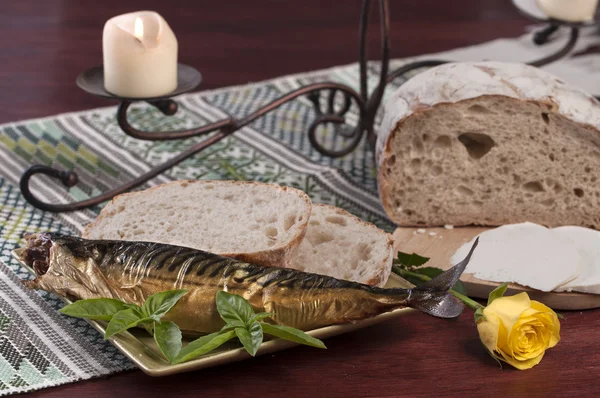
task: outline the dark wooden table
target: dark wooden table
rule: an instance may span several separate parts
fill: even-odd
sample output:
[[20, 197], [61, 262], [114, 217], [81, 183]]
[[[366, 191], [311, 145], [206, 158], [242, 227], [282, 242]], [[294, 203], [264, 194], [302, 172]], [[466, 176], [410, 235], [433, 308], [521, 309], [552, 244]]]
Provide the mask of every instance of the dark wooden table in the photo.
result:
[[[216, 1], [96, 0], [3, 0], [0, 9], [0, 123], [109, 105], [107, 101], [88, 96], [75, 86], [74, 79], [81, 70], [101, 63], [101, 33], [104, 22], [111, 16], [139, 9], [152, 9], [161, 13], [171, 25], [180, 42], [180, 61], [198, 67], [205, 77], [204, 89], [249, 82], [287, 74], [354, 62], [357, 56], [357, 29], [360, 1], [306, 0], [296, 2], [227, 0]], [[151, 378], [138, 371], [125, 372], [107, 378], [81, 382], [39, 391], [32, 395], [49, 397], [218, 396], [242, 397], [285, 396], [469, 396], [473, 395], [588, 396], [600, 392], [600, 311], [571, 312], [562, 323], [562, 342], [549, 352], [540, 365], [529, 371], [500, 370], [481, 347], [470, 309], [457, 320], [446, 321], [432, 318], [415, 312], [390, 322], [327, 340], [328, 351], [301, 347], [239, 363], [165, 378]], [[392, 56], [400, 57], [433, 52], [521, 34], [528, 23], [507, 0], [435, 0], [401, 1], [391, 1]], [[377, 28], [372, 30], [368, 43], [374, 51], [379, 47]]]

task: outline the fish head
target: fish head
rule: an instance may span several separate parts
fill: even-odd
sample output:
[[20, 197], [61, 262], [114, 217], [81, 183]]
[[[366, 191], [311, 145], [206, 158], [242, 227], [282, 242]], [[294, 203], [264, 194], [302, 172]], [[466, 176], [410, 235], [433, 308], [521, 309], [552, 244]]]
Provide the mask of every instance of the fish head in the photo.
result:
[[34, 271], [36, 276], [34, 280], [23, 282], [29, 287], [53, 292], [62, 296], [81, 299], [95, 297], [101, 292], [109, 292], [108, 284], [99, 266], [104, 255], [103, 247], [94, 241], [88, 241], [75, 237], [46, 232], [31, 234], [24, 236], [27, 245], [21, 253], [21, 260]]

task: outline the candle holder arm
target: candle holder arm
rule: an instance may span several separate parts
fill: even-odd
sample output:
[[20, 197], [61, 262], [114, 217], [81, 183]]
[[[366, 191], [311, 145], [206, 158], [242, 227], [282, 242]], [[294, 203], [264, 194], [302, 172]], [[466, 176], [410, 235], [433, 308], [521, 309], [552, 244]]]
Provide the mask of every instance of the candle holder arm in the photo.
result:
[[550, 23], [545, 27], [541, 29], [536, 31], [533, 36], [533, 42], [537, 45], [541, 45], [546, 43], [549, 39], [551, 35], [557, 31], [560, 27], [560, 25], [555, 23]]
[[36, 208], [46, 211], [60, 213], [80, 210], [94, 206], [111, 199], [115, 196], [126, 192], [141, 185], [184, 160], [221, 140], [233, 132], [224, 129], [207, 139], [194, 145], [185, 151], [175, 157], [130, 181], [116, 188], [95, 197], [73, 203], [61, 204], [53, 204], [42, 201], [34, 196], [30, 189], [29, 184], [30, 180], [34, 175], [41, 174], [55, 178], [60, 179], [63, 185], [70, 188], [76, 185], [78, 181], [78, 175], [73, 171], [62, 171], [43, 165], [35, 165], [28, 168], [20, 178], [20, 188], [24, 198]]
[[452, 61], [438, 60], [424, 60], [422, 61], [418, 61], [414, 62], [404, 65], [399, 68], [395, 70], [387, 76], [387, 83], [391, 82], [397, 78], [402, 77], [407, 73], [414, 70], [421, 68], [428, 67], [433, 67], [441, 65]]
[[[540, 67], [552, 63], [562, 58], [574, 49], [579, 37], [580, 26], [571, 26], [569, 38], [563, 47], [562, 47], [556, 52], [549, 55], [528, 63], [529, 66]], [[424, 67], [432, 67], [451, 62], [453, 61], [437, 60], [424, 60], [410, 63], [402, 66], [389, 74], [387, 81], [388, 83], [399, 77], [404, 77], [410, 71]], [[561, 26], [555, 23], [551, 23], [549, 26], [539, 31], [534, 36], [534, 40], [539, 33], [541, 42], [536, 42], [537, 45], [545, 43], [550, 35]]]
[[[152, 133], [138, 130], [132, 127], [127, 120], [127, 111], [132, 101], [123, 101], [119, 107], [119, 124], [125, 133], [136, 138], [154, 141], [158, 140], [186, 138], [210, 133], [218, 130], [216, 134], [192, 146], [175, 157], [132, 180], [114, 189], [92, 198], [77, 202], [64, 204], [51, 204], [36, 198], [30, 190], [30, 181], [33, 176], [40, 174], [60, 180], [63, 185], [70, 188], [76, 185], [80, 179], [74, 171], [62, 171], [43, 165], [33, 165], [25, 171], [20, 180], [20, 189], [25, 199], [38, 209], [59, 213], [80, 210], [94, 206], [139, 186], [188, 158], [216, 143], [269, 112], [302, 95], [307, 95], [315, 107], [316, 117], [309, 127], [309, 139], [317, 151], [332, 157], [342, 156], [352, 151], [360, 142], [364, 131], [362, 122], [365, 114], [365, 104], [359, 94], [350, 87], [336, 83], [315, 83], [295, 90], [273, 101], [242, 119], [227, 118], [201, 127], [188, 130]], [[340, 134], [349, 141], [348, 145], [337, 150], [327, 148], [317, 140], [317, 127], [326, 123], [342, 124], [346, 122], [344, 116], [349, 110], [353, 99], [359, 110], [359, 123], [348, 133]], [[157, 109], [170, 111], [174, 109], [170, 99], [151, 102]], [[343, 105], [339, 110], [335, 110], [335, 99], [338, 92], [343, 93]], [[324, 91], [329, 93], [326, 110], [322, 109], [320, 95]]]
[[[228, 118], [203, 126], [186, 130], [177, 131], [151, 132], [144, 131], [134, 128], [129, 122], [127, 116], [127, 112], [134, 101], [125, 100], [120, 103], [117, 112], [117, 120], [120, 127], [123, 131], [127, 135], [137, 139], [151, 141], [159, 141], [183, 139], [208, 134], [221, 128], [229, 128], [234, 126], [235, 122], [232, 118]], [[178, 108], [177, 103], [171, 99], [163, 99], [155, 101], [149, 101], [147, 102], [160, 110], [164, 114], [170, 116], [175, 114]]]
[[[568, 40], [564, 46], [556, 52], [547, 56], [537, 60], [529, 63], [530, 66], [540, 67], [556, 61], [564, 57], [573, 50], [577, 42], [579, 35], [580, 27], [572, 26], [570, 30], [570, 35]], [[554, 26], [552, 23], [546, 30], [551, 31]], [[547, 40], [547, 37], [553, 32], [550, 32], [545, 40]]]

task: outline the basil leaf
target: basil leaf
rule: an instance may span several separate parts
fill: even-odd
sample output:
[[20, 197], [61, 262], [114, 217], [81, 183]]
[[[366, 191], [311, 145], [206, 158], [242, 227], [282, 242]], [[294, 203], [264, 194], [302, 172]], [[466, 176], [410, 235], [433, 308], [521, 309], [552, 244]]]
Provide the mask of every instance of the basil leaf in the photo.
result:
[[237, 327], [247, 327], [244, 325], [240, 326], [236, 326], [231, 324], [226, 324], [221, 328], [220, 332], [225, 332], [233, 330]]
[[89, 299], [76, 301], [60, 309], [59, 312], [74, 317], [95, 320], [108, 321], [118, 312], [127, 308], [127, 305], [120, 300], [108, 298], [98, 298], [96, 299]]
[[142, 306], [142, 311], [145, 317], [150, 317], [156, 321], [160, 321], [160, 318], [170, 310], [188, 291], [184, 289], [180, 290], [170, 290], [154, 294], [148, 297]]
[[240, 320], [233, 320], [229, 321], [225, 321], [227, 322], [224, 328], [222, 329], [234, 330], [232, 329], [239, 328], [245, 328], [247, 327], [246, 323]]
[[[143, 312], [141, 307], [137, 305], [133, 304], [129, 305], [128, 303], [127, 308], [133, 309], [131, 310], [140, 318], [146, 318], [145, 314]], [[153, 336], [154, 332], [153, 333], [154, 323], [156, 322], [148, 322], [146, 321], [141, 323], [141, 327], [142, 325], [146, 331], [152, 336]]]
[[262, 322], [260, 322], [264, 333], [270, 335], [298, 343], [318, 348], [326, 349], [326, 347], [322, 341], [311, 336], [298, 329], [280, 325], [274, 325]]
[[259, 322], [254, 322], [247, 328], [235, 328], [236, 335], [246, 350], [250, 355], [255, 356], [255, 355], [263, 340], [263, 331], [261, 326]]
[[262, 312], [252, 316], [248, 322], [248, 324], [250, 324], [257, 321], [273, 316], [275, 314], [271, 313]]
[[136, 304], [125, 303], [125, 307], [128, 308], [133, 309], [137, 311], [138, 311], [138, 313], [142, 314], [140, 306]]
[[175, 323], [168, 321], [165, 322], [155, 323], [154, 330], [154, 339], [163, 354], [168, 360], [171, 363], [181, 349], [182, 345], [182, 334], [179, 328]]
[[443, 273], [443, 270], [439, 268], [435, 267], [422, 267], [417, 270], [413, 271], [415, 272], [426, 276], [432, 279], [433, 278]]
[[234, 329], [226, 332], [216, 332], [199, 338], [191, 342], [181, 350], [171, 363], [175, 364], [180, 363], [194, 359], [215, 349], [236, 336]]
[[452, 289], [457, 292], [463, 295], [468, 296], [466, 289], [462, 281], [458, 280]]
[[503, 296], [507, 289], [507, 287], [508, 283], [503, 283], [492, 291], [489, 295], [487, 305], [489, 306], [494, 300]]
[[105, 340], [111, 337], [116, 334], [136, 326], [142, 322], [147, 322], [152, 320], [152, 318], [146, 317], [147, 318], [141, 317], [132, 309], [126, 309], [116, 313], [112, 318], [109, 323], [106, 329], [104, 337]]
[[153, 323], [141, 323], [141, 327], [142, 325], [144, 328], [151, 336], [154, 335], [153, 324], [156, 322], [151, 322]]
[[254, 314], [254, 311], [248, 301], [238, 295], [228, 293], [224, 291], [218, 291], [216, 295], [216, 301], [217, 309], [221, 317], [226, 323], [242, 327], [246, 325], [250, 320]]
[[415, 253], [409, 254], [398, 251], [397, 258], [394, 262], [405, 266], [406, 267], [417, 267], [422, 265], [428, 262], [429, 258], [421, 256]]

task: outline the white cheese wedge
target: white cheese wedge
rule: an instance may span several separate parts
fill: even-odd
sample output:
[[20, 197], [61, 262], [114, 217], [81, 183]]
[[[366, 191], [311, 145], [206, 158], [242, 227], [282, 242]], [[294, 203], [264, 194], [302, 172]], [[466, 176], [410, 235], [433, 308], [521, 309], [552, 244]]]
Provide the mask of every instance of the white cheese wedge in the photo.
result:
[[577, 22], [583, 22], [592, 20], [596, 11], [597, 4], [597, 0], [536, 0], [539, 7], [548, 17], [564, 21]]
[[[511, 282], [548, 292], [578, 277], [581, 258], [580, 253], [571, 241], [543, 226], [531, 223], [522, 223], [507, 225], [486, 231], [479, 235], [480, 241], [465, 272], [472, 274], [479, 279], [497, 282]], [[472, 243], [466, 243], [453, 256], [451, 260], [454, 265], [466, 256]]]
[[600, 294], [600, 232], [586, 228], [574, 226], [566, 226], [552, 229], [553, 233], [558, 235], [572, 242], [579, 252], [582, 261], [580, 273], [575, 279], [560, 286], [555, 290], [560, 291], [575, 291], [589, 293]]

